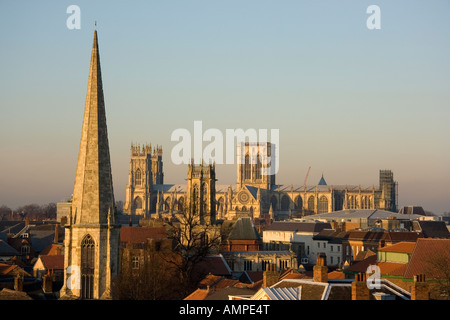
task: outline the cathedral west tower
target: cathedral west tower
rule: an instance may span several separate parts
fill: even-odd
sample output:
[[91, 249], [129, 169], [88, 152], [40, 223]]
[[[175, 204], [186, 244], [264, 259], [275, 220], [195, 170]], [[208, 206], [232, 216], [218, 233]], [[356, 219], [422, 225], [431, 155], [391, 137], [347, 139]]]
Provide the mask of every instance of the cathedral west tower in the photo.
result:
[[95, 29], [91, 58], [87, 92], [74, 188], [71, 209], [65, 229], [65, 267], [64, 285], [61, 291], [61, 296], [67, 294], [77, 296], [83, 299], [107, 299], [111, 297], [111, 280], [118, 272], [120, 226], [117, 221], [114, 197], [106, 119], [97, 35], [97, 31]]

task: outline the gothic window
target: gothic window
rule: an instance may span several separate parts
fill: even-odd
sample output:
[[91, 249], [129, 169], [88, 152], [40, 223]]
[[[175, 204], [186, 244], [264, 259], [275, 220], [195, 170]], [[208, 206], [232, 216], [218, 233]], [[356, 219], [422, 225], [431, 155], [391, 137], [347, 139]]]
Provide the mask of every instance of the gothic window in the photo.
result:
[[135, 184], [137, 185], [141, 185], [142, 181], [141, 172], [139, 168], [138, 168], [135, 173]]
[[251, 271], [252, 269], [252, 261], [250, 260], [245, 260], [244, 263], [244, 271]]
[[184, 197], [180, 197], [178, 201], [178, 209], [179, 211], [183, 211], [184, 209]]
[[261, 172], [262, 166], [259, 153], [257, 155], [255, 170], [255, 179], [257, 180], [261, 179]]
[[193, 201], [192, 206], [193, 214], [197, 214], [198, 213], [198, 209], [199, 201], [198, 203], [199, 197], [199, 187], [196, 183], [193, 188], [192, 201]]
[[314, 201], [315, 203], [314, 196], [310, 196], [308, 199], [308, 210], [313, 212], [315, 208]]
[[281, 199], [281, 210], [285, 211], [288, 210], [289, 210], [290, 200], [288, 196], [286, 195], [284, 195]]
[[21, 253], [22, 255], [26, 255], [30, 254], [30, 246], [28, 245], [23, 245], [21, 248]]
[[243, 212], [247, 212], [247, 210], [246, 206], [243, 206], [241, 210]]
[[171, 200], [171, 198], [169, 197], [167, 197], [164, 202], [164, 210], [166, 210], [166, 211], [170, 210]]
[[328, 200], [326, 196], [321, 196], [319, 200], [319, 204], [318, 213], [324, 213], [328, 212]]
[[204, 183], [202, 185], [202, 193], [203, 197], [202, 201], [203, 211], [204, 215], [206, 213], [208, 200], [208, 190], [207, 185], [208, 184]]
[[277, 200], [275, 196], [272, 196], [270, 201], [274, 211], [275, 210], [277, 209]]
[[303, 207], [303, 201], [301, 196], [297, 196], [295, 199], [295, 203], [296, 209], [302, 209]]
[[81, 295], [82, 299], [93, 299], [94, 285], [94, 279], [95, 257], [95, 242], [89, 234], [83, 238], [81, 245]]
[[142, 209], [142, 199], [140, 197], [136, 197], [134, 201], [135, 207], [137, 209]]
[[245, 157], [244, 168], [244, 179], [251, 179], [251, 166], [250, 161], [248, 153]]

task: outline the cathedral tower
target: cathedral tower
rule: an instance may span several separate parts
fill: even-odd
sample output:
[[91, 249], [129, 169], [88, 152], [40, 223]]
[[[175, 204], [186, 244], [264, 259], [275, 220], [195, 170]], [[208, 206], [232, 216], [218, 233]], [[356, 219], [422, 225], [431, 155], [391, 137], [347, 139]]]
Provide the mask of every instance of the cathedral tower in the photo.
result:
[[68, 294], [74, 295], [84, 299], [110, 299], [111, 280], [118, 272], [120, 226], [117, 222], [112, 179], [106, 117], [102, 84], [99, 52], [97, 38], [97, 33], [95, 29], [91, 58], [87, 92], [74, 188], [71, 208], [65, 230], [65, 267], [64, 285], [61, 291], [61, 296]]
[[237, 150], [237, 185], [238, 189], [246, 185], [254, 186], [255, 187], [270, 190], [275, 183], [275, 175], [266, 174], [271, 170], [267, 169], [270, 161], [275, 158], [271, 156], [276, 146], [270, 142], [264, 143], [254, 143], [246, 142], [244, 143], [238, 143]]
[[155, 211], [157, 209], [151, 207], [152, 203], [151, 195], [153, 190], [153, 185], [164, 184], [164, 179], [162, 157], [162, 147], [158, 146], [152, 149], [152, 145], [148, 144], [142, 146], [131, 144], [131, 152], [129, 176], [128, 183], [126, 187], [126, 198], [124, 206], [124, 213], [131, 214], [144, 215], [145, 217], [149, 217], [150, 213]]
[[186, 209], [188, 215], [199, 219], [199, 224], [210, 224], [214, 223], [216, 216], [215, 181], [216, 183], [215, 172], [215, 164], [209, 165], [203, 165], [203, 163], [198, 165], [192, 164], [188, 164], [187, 189], [186, 197], [187, 201]]

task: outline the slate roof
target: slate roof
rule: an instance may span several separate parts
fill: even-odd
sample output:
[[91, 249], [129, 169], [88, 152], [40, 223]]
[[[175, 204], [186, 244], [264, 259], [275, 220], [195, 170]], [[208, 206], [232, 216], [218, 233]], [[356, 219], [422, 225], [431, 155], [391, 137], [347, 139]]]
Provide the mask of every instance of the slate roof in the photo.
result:
[[246, 217], [242, 217], [244, 218], [239, 218], [234, 224], [230, 233], [228, 237], [229, 240], [262, 240], [251, 219], [252, 218]]
[[315, 219], [338, 220], [345, 219], [343, 220], [360, 219], [387, 219], [390, 217], [394, 217], [400, 220], [414, 220], [418, 219], [423, 216], [414, 214], [408, 215], [382, 210], [376, 209], [347, 209], [345, 210], [341, 210], [325, 213], [312, 215], [310, 216], [305, 216], [304, 219]]
[[418, 220], [420, 221], [414, 221], [413, 223], [414, 229], [421, 231], [425, 238], [450, 238], [450, 233], [445, 222], [443, 221], [422, 221]]
[[318, 233], [325, 229], [331, 229], [330, 223], [326, 222], [314, 222], [280, 221], [275, 221], [269, 226], [264, 230], [269, 231], [281, 231], [304, 232], [314, 232]]
[[20, 255], [20, 254], [16, 249], [11, 246], [6, 242], [2, 240], [0, 240], [0, 256], [13, 256]]

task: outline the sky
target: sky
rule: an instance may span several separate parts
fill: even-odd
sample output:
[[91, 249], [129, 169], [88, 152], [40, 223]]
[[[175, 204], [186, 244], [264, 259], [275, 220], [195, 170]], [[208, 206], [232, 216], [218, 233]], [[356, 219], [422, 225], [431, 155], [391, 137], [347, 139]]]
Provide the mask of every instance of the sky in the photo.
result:
[[[94, 1], [1, 1], [0, 5], [0, 203], [12, 208], [31, 203], [43, 204], [67, 200], [73, 192], [95, 21], [97, 25], [115, 197], [124, 202], [129, 167], [131, 143], [162, 145], [165, 183], [185, 183], [187, 165], [175, 165], [171, 159], [171, 151], [177, 142], [171, 141], [171, 132], [182, 127], [193, 133], [194, 121], [202, 121], [203, 129], [215, 128], [224, 133], [226, 129], [279, 129], [279, 168], [276, 183], [302, 185], [310, 167], [307, 184], [317, 184], [321, 176], [331, 185], [379, 185], [379, 169], [391, 169], [398, 184], [398, 206], [417, 205], [437, 214], [450, 211], [450, 125], [450, 18], [450, 3], [446, 0], [418, 1], [384, 1], [216, 0]], [[236, 166], [231, 163], [216, 166], [217, 184], [232, 184], [236, 183]], [[371, 4], [380, 7], [380, 29], [369, 29], [366, 22], [373, 14], [365, 12]], [[80, 29], [68, 29], [67, 22], [73, 14], [66, 9], [73, 4], [80, 8]]]

